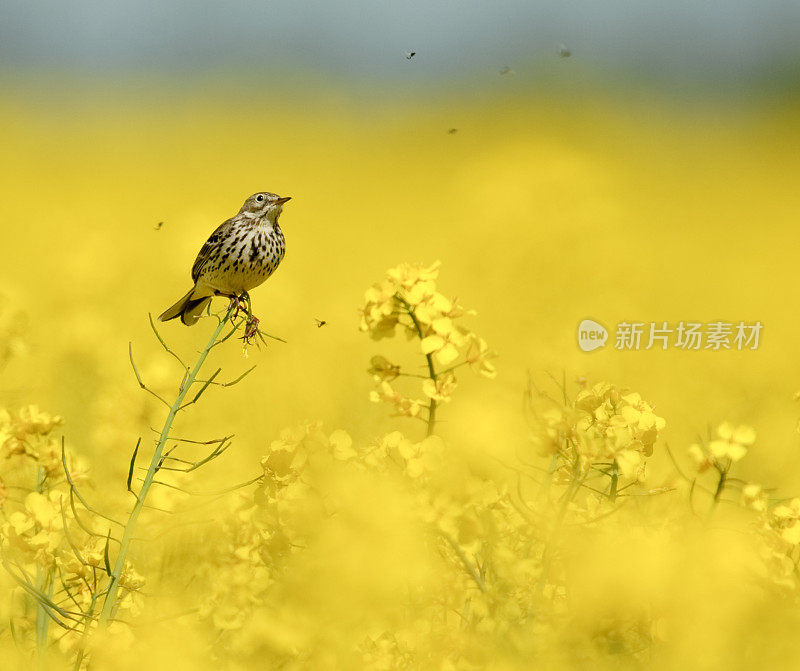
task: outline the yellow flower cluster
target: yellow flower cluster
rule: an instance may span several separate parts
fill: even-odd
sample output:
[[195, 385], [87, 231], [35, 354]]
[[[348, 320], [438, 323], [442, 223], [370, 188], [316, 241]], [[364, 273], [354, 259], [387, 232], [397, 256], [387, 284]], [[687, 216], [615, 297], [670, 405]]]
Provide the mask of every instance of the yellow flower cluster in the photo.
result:
[[[341, 660], [324, 657], [327, 667], [335, 668], [354, 653], [361, 656], [359, 667], [377, 669], [416, 668], [432, 655], [447, 649], [445, 668], [476, 668], [489, 660], [479, 641], [509, 635], [534, 620], [544, 591], [549, 601], [563, 599], [563, 591], [553, 585], [540, 591], [537, 584], [542, 572], [542, 529], [520, 510], [504, 482], [475, 472], [436, 435], [416, 442], [396, 431], [359, 448], [344, 430], [326, 434], [317, 423], [284, 430], [261, 460], [265, 481], [248, 504], [243, 496], [223, 530], [227, 550], [210, 570], [213, 588], [202, 612], [220, 634], [221, 654], [234, 659], [256, 654], [261, 664], [301, 664], [343, 645]], [[353, 615], [344, 641], [328, 642], [311, 633], [324, 614], [317, 613], [316, 599], [289, 604], [277, 602], [273, 596], [296, 581], [295, 573], [303, 568], [305, 552], [317, 557], [316, 549], [340, 522], [357, 514], [336, 483], [366, 477], [406, 490], [413, 517], [426, 533], [431, 562], [440, 565], [435, 582], [423, 589], [409, 582], [391, 610], [404, 615], [401, 627]], [[335, 556], [326, 556], [326, 562], [347, 564], [354, 549], [337, 543]], [[388, 525], [382, 533], [392, 535], [399, 531]], [[365, 564], [357, 570], [368, 572], [373, 569]]]
[[540, 453], [551, 453], [558, 456], [566, 470], [563, 474], [569, 478], [577, 465], [580, 473], [585, 474], [598, 464], [611, 464], [622, 477], [640, 481], [645, 479], [645, 460], [652, 454], [654, 444], [666, 423], [664, 419], [655, 414], [653, 406], [637, 394], [602, 381], [589, 389], [580, 390], [573, 402], [555, 402], [544, 396], [544, 410], [538, 411], [539, 421], [535, 422], [532, 440]]
[[0, 459], [15, 461], [20, 458], [27, 459], [43, 468], [48, 477], [60, 478], [61, 471], [60, 442], [50, 435], [53, 429], [63, 423], [62, 417], [45, 414], [34, 404], [21, 409], [13, 415], [4, 409], [0, 409]]
[[[428, 378], [423, 382], [421, 391], [428, 400], [412, 399], [394, 389], [392, 382], [403, 374], [400, 366], [381, 356], [372, 357], [370, 371], [378, 387], [370, 396], [372, 402], [384, 402], [392, 406], [396, 415], [419, 417], [423, 408], [432, 404], [450, 401], [457, 382], [453, 371], [463, 365], [488, 378], [496, 377], [496, 369], [490, 360], [493, 355], [486, 342], [457, 320], [463, 316], [476, 314], [471, 310], [467, 310], [454, 299], [448, 298], [436, 289], [440, 265], [438, 261], [427, 267], [403, 264], [387, 270], [385, 279], [366, 290], [364, 304], [361, 309], [360, 329], [376, 340], [393, 336], [399, 327], [409, 338], [418, 338], [421, 353], [426, 356], [428, 363]], [[437, 371], [437, 365], [447, 368]]]
[[320, 459], [330, 458], [343, 462], [355, 456], [351, 439], [345, 431], [335, 431], [329, 435], [324, 434], [319, 423], [307, 422], [296, 427], [284, 429], [279, 439], [272, 442], [261, 461], [264, 477], [255, 495], [238, 497], [223, 530], [226, 543], [215, 561], [220, 563], [212, 568], [211, 588], [201, 610], [201, 616], [208, 618], [216, 628], [228, 632], [234, 647], [242, 644], [237, 635], [247, 622], [254, 608], [261, 602], [260, 597], [279, 577], [282, 564], [292, 555], [307, 545], [318, 520], [327, 516], [326, 505], [315, 488], [314, 473]]
[[713, 467], [719, 470], [727, 470], [734, 463], [742, 459], [755, 441], [755, 432], [751, 427], [743, 425], [736, 427], [725, 421], [717, 427], [715, 439], [711, 440], [706, 448], [699, 444], [692, 444], [688, 449], [689, 454], [694, 462], [697, 472], [701, 473]]
[[[53, 430], [62, 424], [62, 418], [45, 413], [34, 406], [28, 406], [13, 414], [0, 409], [0, 489], [6, 493], [0, 498], [0, 551], [6, 568], [16, 579], [28, 584], [30, 589], [18, 592], [19, 599], [31, 598], [31, 587], [46, 598], [69, 604], [70, 616], [61, 618], [68, 631], [57, 631], [58, 648], [65, 654], [74, 654], [84, 639], [84, 627], [95, 627], [90, 615], [97, 606], [99, 596], [107, 583], [107, 524], [85, 509], [78, 512], [75, 493], [71, 494], [62, 459], [62, 443], [53, 435]], [[129, 562], [120, 577], [124, 592], [117, 611], [125, 617], [135, 614], [141, 609], [140, 590], [145, 582]], [[88, 468], [66, 449], [64, 455], [74, 486], [88, 482]], [[32, 630], [36, 609], [21, 608], [14, 625], [23, 630]]]
[[770, 507], [768, 498], [761, 486], [754, 483], [748, 483], [742, 490], [742, 504], [758, 512], [758, 528], [762, 541], [760, 552], [763, 563], [762, 578], [786, 592], [794, 594], [795, 598], [800, 598], [800, 584], [797, 573], [797, 562], [800, 555], [800, 498], [793, 498]]
[[[800, 555], [800, 497], [771, 502], [768, 492], [762, 485], [754, 482], [741, 483], [739, 498], [741, 506], [758, 514], [756, 527], [761, 539], [760, 553], [763, 564], [761, 577], [771, 584], [800, 596], [797, 566]], [[706, 445], [694, 444], [687, 448], [698, 476], [709, 471], [716, 474], [717, 484], [713, 491], [714, 502], [721, 500], [728, 489], [732, 467], [746, 456], [756, 439], [756, 432], [752, 427], [744, 425], [735, 426], [728, 422], [724, 422], [716, 428], [715, 437]], [[738, 487], [741, 480], [734, 479]]]

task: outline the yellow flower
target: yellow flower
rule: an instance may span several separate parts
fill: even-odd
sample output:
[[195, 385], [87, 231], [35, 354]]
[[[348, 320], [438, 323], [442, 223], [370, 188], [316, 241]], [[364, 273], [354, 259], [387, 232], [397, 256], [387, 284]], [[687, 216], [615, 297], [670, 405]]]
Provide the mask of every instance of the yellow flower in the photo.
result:
[[496, 369], [487, 359], [492, 355], [485, 340], [471, 333], [467, 336], [468, 344], [466, 354], [466, 360], [469, 364], [472, 370], [490, 379], [496, 377]]
[[144, 586], [145, 582], [144, 577], [135, 570], [129, 562], [124, 566], [120, 579], [120, 585], [129, 591], [132, 590], [137, 590]]
[[38, 407], [34, 405], [30, 405], [21, 409], [18, 414], [19, 429], [27, 433], [45, 435], [51, 431], [54, 427], [63, 423], [63, 419], [59, 416], [52, 416], [40, 411]]
[[25, 506], [36, 521], [38, 525], [44, 528], [50, 528], [57, 520], [60, 521], [60, 511], [47, 497], [40, 493], [36, 492], [32, 492], [25, 498]]
[[373, 286], [365, 292], [365, 303], [361, 310], [361, 318], [360, 329], [369, 333], [373, 340], [393, 336], [399, 317], [395, 296], [395, 290], [391, 283], [385, 281]]
[[783, 540], [792, 545], [800, 544], [800, 498], [794, 498], [788, 502], [778, 505], [771, 511], [770, 520], [771, 526], [776, 529]]
[[330, 436], [329, 440], [332, 452], [334, 457], [341, 460], [347, 460], [356, 457], [358, 453], [352, 448], [353, 441], [349, 434], [342, 430], [335, 430]]
[[641, 453], [632, 449], [626, 449], [619, 452], [615, 455], [615, 461], [622, 476], [628, 478], [632, 478], [640, 480], [644, 479], [643, 463], [644, 459]]
[[756, 511], [764, 513], [767, 509], [768, 498], [761, 485], [754, 483], [747, 483], [742, 489], [742, 495], [741, 500], [743, 505]]
[[426, 285], [418, 285], [419, 289], [417, 289], [408, 297], [408, 301], [414, 308], [414, 312], [417, 319], [424, 324], [429, 324], [436, 318], [443, 316], [448, 316], [453, 306], [451, 301], [432, 287]]
[[435, 353], [437, 359], [441, 364], [446, 365], [456, 360], [459, 355], [459, 349], [464, 343], [464, 337], [454, 325], [451, 319], [447, 317], [442, 317], [433, 321], [431, 325], [434, 333], [424, 338], [421, 342], [421, 348], [424, 354], [428, 354]]
[[279, 440], [274, 441], [270, 444], [269, 453], [261, 459], [261, 464], [266, 475], [279, 482], [285, 481], [297, 475], [298, 471], [305, 465], [307, 458], [307, 452], [303, 444], [303, 440], [313, 427], [307, 425], [284, 429]]
[[[445, 300], [448, 300], [436, 292], [436, 286], [435, 282], [431, 280], [420, 281], [415, 284], [409, 289], [405, 291], [400, 291], [401, 297], [415, 310], [415, 315], [423, 302], [433, 304], [439, 300], [434, 301], [433, 299], [438, 296]], [[449, 301], [446, 303], [449, 305]]]
[[398, 452], [406, 462], [406, 474], [412, 478], [417, 478], [427, 472], [431, 472], [437, 469], [441, 462], [441, 455], [444, 447], [441, 439], [435, 436], [430, 436], [418, 443], [413, 443], [407, 439], [402, 439], [397, 446]]
[[439, 402], [449, 402], [453, 392], [457, 384], [455, 377], [451, 372], [438, 376], [436, 380], [428, 379], [424, 380], [422, 384], [422, 388], [425, 395]]
[[748, 426], [743, 425], [735, 428], [729, 423], [725, 422], [717, 428], [718, 439], [710, 442], [709, 449], [712, 455], [717, 459], [729, 458], [733, 462], [739, 461], [745, 456], [749, 447], [754, 443], [756, 435], [754, 429]]
[[695, 466], [698, 473], [704, 472], [713, 465], [713, 461], [703, 450], [698, 444], [691, 444], [687, 451], [689, 455], [695, 463]]
[[387, 270], [386, 274], [390, 281], [400, 288], [409, 289], [415, 284], [420, 281], [434, 281], [437, 279], [441, 262], [437, 260], [427, 268], [420, 265], [414, 265], [407, 263], [402, 263], [395, 267]]
[[421, 401], [410, 399], [395, 391], [388, 382], [382, 381], [377, 390], [373, 390], [370, 394], [370, 400], [375, 403], [384, 402], [394, 406], [397, 415], [414, 417], [418, 416], [423, 406]]

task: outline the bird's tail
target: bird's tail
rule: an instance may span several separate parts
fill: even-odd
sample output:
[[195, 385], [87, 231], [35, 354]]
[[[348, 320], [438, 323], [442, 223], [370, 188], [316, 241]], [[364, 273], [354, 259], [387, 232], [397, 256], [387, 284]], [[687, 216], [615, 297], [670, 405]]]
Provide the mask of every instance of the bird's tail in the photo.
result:
[[179, 317], [181, 318], [182, 323], [188, 326], [194, 325], [199, 319], [202, 313], [211, 301], [213, 297], [206, 296], [198, 298], [193, 298], [195, 288], [193, 287], [188, 293], [159, 316], [159, 321], [167, 321]]

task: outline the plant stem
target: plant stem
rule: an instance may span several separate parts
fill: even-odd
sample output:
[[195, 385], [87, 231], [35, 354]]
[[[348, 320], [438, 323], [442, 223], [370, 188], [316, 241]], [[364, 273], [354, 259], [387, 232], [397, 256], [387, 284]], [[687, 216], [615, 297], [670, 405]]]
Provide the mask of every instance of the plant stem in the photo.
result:
[[[47, 607], [40, 602], [37, 602], [36, 611], [36, 640], [39, 668], [44, 668], [47, 649], [48, 634], [50, 619], [45, 609]], [[37, 561], [36, 572], [36, 588], [49, 597], [51, 597], [53, 588], [51, 571], [44, 569]], [[43, 468], [38, 466], [36, 476], [36, 491], [40, 494], [44, 492], [45, 472]]]
[[99, 627], [105, 627], [112, 616], [120, 583], [137, 522], [156, 474], [160, 466], [163, 450], [168, 439], [174, 419], [191, 387], [195, 381], [211, 349], [233, 314], [234, 306], [231, 306], [213, 333], [205, 348], [202, 350], [194, 367], [188, 374], [168, 412], [148, 469], [125, 527], [119, 550], [111, 574], [111, 579], [99, 618]]
[[723, 469], [720, 469], [720, 475], [714, 495], [713, 506], [716, 506], [719, 501], [725, 486], [727, 478], [727, 468]]
[[[414, 325], [420, 340], [423, 340], [425, 336], [421, 326], [415, 315], [412, 306], [396, 293], [396, 298], [404, 306]], [[427, 423], [427, 436], [432, 435], [435, 427], [437, 404], [435, 399], [431, 398], [428, 409], [429, 411]], [[437, 379], [437, 374], [434, 366], [432, 353], [425, 354], [429, 373], [429, 377], [435, 383]]]
[[612, 503], [615, 501], [617, 494], [619, 471], [617, 461], [615, 460], [612, 465], [612, 469], [610, 487], [609, 491], [608, 498]]
[[541, 567], [541, 572], [538, 579], [537, 590], [540, 596], [542, 594], [547, 581], [549, 571], [555, 551], [555, 547], [562, 529], [563, 522], [570, 504], [581, 485], [583, 479], [577, 469], [573, 472], [573, 477], [566, 491], [563, 496], [555, 521], [545, 545], [542, 556]]

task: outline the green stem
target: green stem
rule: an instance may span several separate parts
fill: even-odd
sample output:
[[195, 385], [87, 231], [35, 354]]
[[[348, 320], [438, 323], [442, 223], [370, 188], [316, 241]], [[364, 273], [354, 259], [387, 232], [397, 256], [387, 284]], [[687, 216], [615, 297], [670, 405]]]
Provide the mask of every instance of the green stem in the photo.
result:
[[609, 491], [608, 498], [612, 503], [616, 501], [615, 500], [617, 495], [619, 474], [618, 465], [615, 459], [612, 466], [611, 478], [610, 487]]
[[[36, 619], [36, 642], [40, 668], [44, 668], [50, 618], [45, 610], [46, 606], [40, 602], [37, 602]], [[48, 596], [48, 598], [52, 596], [53, 587], [52, 582], [52, 572], [45, 569], [37, 563], [36, 570], [36, 588]], [[36, 491], [39, 493], [44, 493], [45, 473], [44, 469], [40, 465], [37, 469], [36, 479], [37, 477]]]
[[143, 508], [149, 491], [160, 465], [161, 457], [176, 415], [183, 403], [184, 399], [197, 377], [211, 349], [214, 345], [223, 329], [233, 314], [234, 307], [232, 306], [218, 325], [199, 357], [194, 367], [188, 374], [175, 400], [171, 406], [161, 432], [148, 469], [125, 527], [119, 550], [111, 574], [111, 578], [99, 619], [99, 627], [105, 627], [112, 616], [122, 575], [138, 519]]
[[90, 627], [98, 595], [94, 593], [92, 593], [90, 605], [86, 615], [83, 632], [81, 636], [81, 641], [78, 650], [73, 668], [73, 671], [79, 671], [86, 652], [86, 646], [90, 630]]
[[[412, 306], [397, 294], [396, 296], [397, 300], [402, 303], [410, 317], [414, 325], [420, 340], [423, 340], [425, 336], [421, 326], [415, 315]], [[429, 411], [427, 423], [427, 436], [432, 435], [435, 427], [437, 404], [435, 399], [431, 398], [428, 409]], [[429, 377], [435, 383], [437, 379], [437, 374], [434, 366], [432, 354], [429, 353], [425, 355], [428, 367]]]
[[718, 503], [725, 486], [727, 478], [727, 468], [725, 469], [720, 469], [720, 476], [714, 495], [713, 506], [716, 506]]
[[568, 508], [574, 497], [581, 485], [582, 479], [578, 470], [574, 470], [573, 477], [566, 491], [563, 496], [554, 524], [551, 530], [542, 554], [541, 571], [538, 581], [537, 592], [541, 595], [545, 587], [556, 546]]

